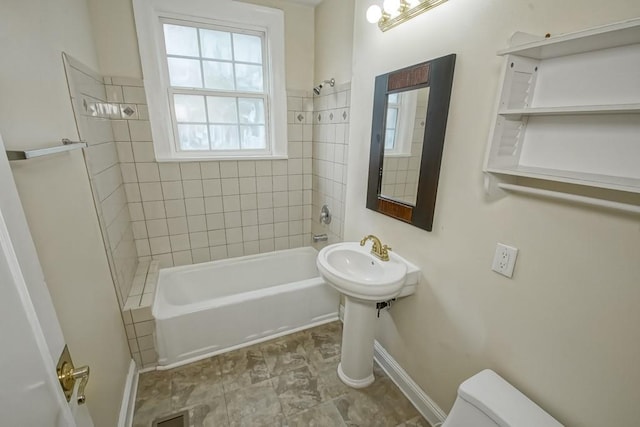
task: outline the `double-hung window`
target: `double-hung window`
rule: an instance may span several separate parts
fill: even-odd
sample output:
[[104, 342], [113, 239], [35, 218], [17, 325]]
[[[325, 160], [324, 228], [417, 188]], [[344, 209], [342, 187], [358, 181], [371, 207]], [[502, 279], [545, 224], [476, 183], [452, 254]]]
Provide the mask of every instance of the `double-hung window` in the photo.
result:
[[[284, 88], [284, 35], [281, 11], [247, 4], [229, 1], [225, 7], [210, 11], [215, 18], [207, 16], [206, 3], [193, 0], [178, 2], [167, 0], [135, 0], [134, 5], [155, 151], [158, 160], [193, 160], [259, 158], [283, 158], [286, 154], [286, 94]], [[196, 11], [189, 8], [200, 4]]]

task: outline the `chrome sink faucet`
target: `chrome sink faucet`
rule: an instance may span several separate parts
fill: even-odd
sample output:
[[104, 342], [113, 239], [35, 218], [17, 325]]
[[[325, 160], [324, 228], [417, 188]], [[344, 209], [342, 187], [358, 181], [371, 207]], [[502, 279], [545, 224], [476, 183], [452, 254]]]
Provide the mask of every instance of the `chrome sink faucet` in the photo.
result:
[[367, 241], [370, 240], [373, 242], [372, 246], [371, 253], [378, 258], [383, 261], [389, 261], [389, 256], [388, 251], [393, 249], [392, 248], [382, 244], [378, 237], [371, 235], [366, 235], [360, 242], [360, 246], [364, 246]]

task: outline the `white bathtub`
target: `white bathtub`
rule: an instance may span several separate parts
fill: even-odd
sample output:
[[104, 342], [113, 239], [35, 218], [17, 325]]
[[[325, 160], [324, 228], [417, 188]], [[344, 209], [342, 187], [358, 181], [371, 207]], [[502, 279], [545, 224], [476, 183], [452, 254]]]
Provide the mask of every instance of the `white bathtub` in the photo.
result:
[[317, 251], [310, 247], [300, 248], [192, 265], [161, 269], [152, 310], [156, 325], [156, 342], [160, 369], [167, 369], [220, 353], [338, 319], [339, 294], [319, 276], [316, 265]]

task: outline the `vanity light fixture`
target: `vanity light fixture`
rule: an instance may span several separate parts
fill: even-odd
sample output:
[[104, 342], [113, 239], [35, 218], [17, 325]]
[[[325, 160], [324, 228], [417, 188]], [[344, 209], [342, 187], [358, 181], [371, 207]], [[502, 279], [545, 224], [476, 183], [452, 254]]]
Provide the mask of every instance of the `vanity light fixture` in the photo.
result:
[[384, 0], [382, 7], [376, 4], [372, 5], [367, 9], [366, 16], [369, 23], [377, 23], [381, 31], [386, 31], [418, 15], [447, 1], [448, 0]]

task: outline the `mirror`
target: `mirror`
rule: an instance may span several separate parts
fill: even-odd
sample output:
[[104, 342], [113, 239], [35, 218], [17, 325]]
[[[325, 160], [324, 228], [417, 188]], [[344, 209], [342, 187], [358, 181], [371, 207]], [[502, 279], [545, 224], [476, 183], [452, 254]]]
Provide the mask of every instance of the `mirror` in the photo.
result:
[[430, 87], [425, 87], [419, 89], [393, 93], [387, 96], [386, 125], [384, 140], [384, 151], [382, 180], [380, 194], [383, 197], [410, 205], [415, 206], [417, 197], [419, 173], [420, 169], [429, 93]]
[[375, 85], [367, 203], [368, 208], [427, 230], [432, 231], [434, 210], [454, 71], [455, 57], [453, 54], [375, 77]]

